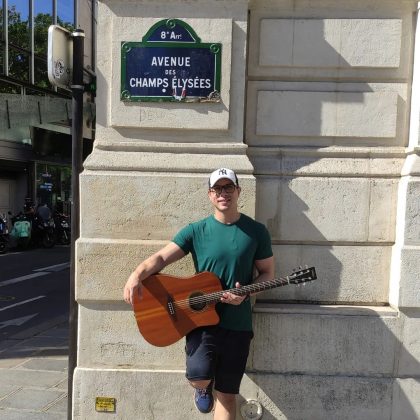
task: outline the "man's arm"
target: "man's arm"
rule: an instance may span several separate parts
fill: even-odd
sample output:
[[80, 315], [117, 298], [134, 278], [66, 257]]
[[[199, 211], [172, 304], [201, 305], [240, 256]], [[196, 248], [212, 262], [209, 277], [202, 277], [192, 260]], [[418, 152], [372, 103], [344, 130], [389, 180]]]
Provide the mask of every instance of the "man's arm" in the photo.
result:
[[170, 264], [180, 259], [185, 256], [184, 251], [177, 245], [173, 242], [170, 242], [169, 244], [139, 264], [129, 277], [124, 288], [124, 299], [128, 304], [133, 304], [133, 297], [136, 292], [141, 296], [141, 282], [152, 275], [157, 273]]
[[[274, 279], [275, 270], [274, 257], [270, 257], [262, 260], [257, 260], [254, 262], [259, 274], [253, 283], [262, 281], [266, 281]], [[246, 296], [238, 296], [233, 293], [229, 292], [224, 292], [221, 298], [221, 302], [230, 304], [234, 305], [238, 305], [242, 303]], [[235, 285], [237, 288], [242, 287], [238, 281]]]
[[260, 260], [256, 260], [255, 263], [256, 268], [258, 272], [258, 276], [256, 278], [253, 283], [255, 283], [265, 281], [273, 280], [275, 275], [275, 267], [274, 258], [273, 256], [268, 258]]

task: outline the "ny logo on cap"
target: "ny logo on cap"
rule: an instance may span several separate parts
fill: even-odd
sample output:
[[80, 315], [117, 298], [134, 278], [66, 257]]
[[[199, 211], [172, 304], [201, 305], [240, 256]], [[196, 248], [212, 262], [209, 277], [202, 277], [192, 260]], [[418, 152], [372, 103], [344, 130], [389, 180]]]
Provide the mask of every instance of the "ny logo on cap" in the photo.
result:
[[227, 175], [227, 173], [226, 169], [220, 169], [219, 171], [219, 175]]

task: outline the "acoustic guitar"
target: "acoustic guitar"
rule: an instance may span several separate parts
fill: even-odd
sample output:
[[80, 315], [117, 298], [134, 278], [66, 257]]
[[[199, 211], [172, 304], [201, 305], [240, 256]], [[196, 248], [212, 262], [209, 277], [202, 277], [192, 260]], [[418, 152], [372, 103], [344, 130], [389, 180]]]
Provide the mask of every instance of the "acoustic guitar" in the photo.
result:
[[155, 346], [162, 347], [173, 344], [197, 327], [218, 324], [219, 318], [214, 305], [221, 300], [223, 293], [230, 292], [240, 296], [244, 296], [250, 293], [258, 293], [270, 289], [291, 284], [299, 284], [315, 280], [317, 278], [315, 268], [310, 268], [302, 268], [285, 277], [251, 284], [223, 291], [219, 278], [211, 272], [204, 272], [185, 278], [162, 274], [153, 275], [143, 281], [142, 294], [141, 300], [135, 293], [133, 308], [139, 330], [146, 341]]

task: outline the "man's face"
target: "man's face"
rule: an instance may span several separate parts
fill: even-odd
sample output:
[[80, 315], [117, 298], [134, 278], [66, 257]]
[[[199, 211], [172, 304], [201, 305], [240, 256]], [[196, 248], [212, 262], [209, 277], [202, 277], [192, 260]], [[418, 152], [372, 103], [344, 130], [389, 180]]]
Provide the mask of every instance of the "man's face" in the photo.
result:
[[236, 187], [234, 183], [229, 179], [219, 179], [213, 187], [209, 189], [208, 194], [210, 200], [213, 205], [221, 212], [225, 212], [231, 209], [237, 210], [237, 203], [240, 192], [240, 187]]

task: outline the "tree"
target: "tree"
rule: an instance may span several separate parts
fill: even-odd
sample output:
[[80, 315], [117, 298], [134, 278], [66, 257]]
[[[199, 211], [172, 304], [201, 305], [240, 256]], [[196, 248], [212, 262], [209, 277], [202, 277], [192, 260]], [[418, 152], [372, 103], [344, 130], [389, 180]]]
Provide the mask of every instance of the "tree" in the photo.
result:
[[[22, 20], [20, 12], [16, 10], [16, 6], [11, 6], [8, 11], [8, 28], [1, 28], [8, 31], [9, 47], [9, 76], [20, 81], [29, 82], [30, 57], [30, 37], [29, 24], [27, 20]], [[50, 14], [40, 13], [34, 17], [34, 31], [35, 77], [35, 85], [44, 88], [51, 88], [47, 75], [48, 28], [53, 23], [53, 18]], [[57, 22], [60, 26], [72, 31], [74, 26], [69, 22], [65, 22], [58, 17]], [[4, 49], [2, 47], [1, 52], [1, 62], [3, 62]], [[0, 8], [0, 22], [3, 18], [3, 10]], [[3, 73], [3, 65], [0, 72]]]

